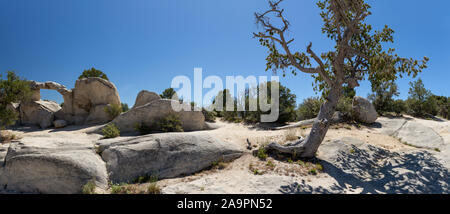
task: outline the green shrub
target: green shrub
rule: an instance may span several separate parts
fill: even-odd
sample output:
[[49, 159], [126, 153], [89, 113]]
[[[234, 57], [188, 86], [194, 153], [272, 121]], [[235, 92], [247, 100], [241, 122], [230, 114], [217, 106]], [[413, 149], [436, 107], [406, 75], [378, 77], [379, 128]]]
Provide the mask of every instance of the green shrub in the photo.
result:
[[215, 111], [208, 111], [204, 108], [202, 108], [202, 112], [205, 118], [205, 121], [210, 122], [215, 122], [216, 116], [216, 115]]
[[144, 135], [151, 134], [154, 130], [155, 132], [155, 129], [148, 125], [142, 122], [140, 123], [136, 123], [134, 128], [136, 128], [134, 129], [140, 133], [140, 135]]
[[121, 102], [122, 112], [126, 112], [129, 111], [129, 108], [128, 104], [124, 103], [122, 103]]
[[385, 113], [391, 112], [395, 112], [394, 105], [394, 101], [393, 97], [399, 95], [397, 84], [393, 81], [387, 81], [377, 85], [372, 85], [372, 89], [373, 93], [368, 96], [369, 100], [371, 101], [375, 108], [378, 113], [378, 114], [382, 115]]
[[396, 113], [397, 115], [401, 115], [403, 113], [407, 112], [408, 108], [407, 109], [407, 105], [405, 101], [398, 99], [400, 100], [397, 100], [393, 101], [392, 106], [392, 112]]
[[319, 97], [311, 97], [304, 100], [303, 101], [299, 106], [297, 110], [297, 120], [303, 120], [312, 119], [317, 117], [320, 110], [320, 108], [323, 102], [321, 101]]
[[32, 94], [29, 82], [21, 78], [11, 71], [7, 72], [6, 79], [3, 79], [0, 73], [0, 130], [6, 126], [13, 125], [18, 120], [19, 116], [18, 112], [17, 112], [12, 109], [8, 107], [11, 103], [17, 103], [23, 101], [29, 100]]
[[266, 160], [268, 156], [266, 152], [266, 149], [263, 147], [261, 147], [258, 149], [257, 156], [260, 160]]
[[343, 114], [347, 120], [351, 120], [355, 117], [353, 117], [352, 103], [353, 102], [352, 98], [346, 97], [341, 97], [337, 104], [336, 111], [343, 113]]
[[158, 183], [150, 183], [150, 184], [147, 189], [147, 193], [150, 194], [161, 194], [161, 192], [162, 192], [160, 187], [156, 184]]
[[83, 72], [79, 77], [79, 79], [95, 77], [97, 77], [107, 80], [109, 80], [106, 74], [105, 74], [101, 71], [94, 68], [90, 68], [92, 69], [84, 70]]
[[408, 111], [409, 114], [419, 117], [427, 117], [431, 115], [433, 116], [437, 115], [439, 110], [438, 107], [438, 101], [435, 96], [433, 96], [431, 92], [425, 88], [423, 83], [421, 79], [417, 79], [419, 80], [410, 83], [409, 96], [407, 101]]
[[157, 129], [163, 132], [183, 132], [182, 123], [178, 115], [173, 114], [169, 114], [169, 115], [161, 119], [157, 122]]
[[107, 113], [111, 120], [112, 120], [121, 114], [123, 110], [122, 107], [122, 105], [116, 104], [111, 104], [107, 106], [104, 109], [105, 112]]
[[120, 136], [120, 130], [115, 126], [116, 125], [112, 123], [110, 124], [109, 124], [104, 128], [102, 130], [103, 135], [105, 139], [114, 138]]
[[82, 191], [83, 194], [94, 194], [95, 192], [95, 190], [96, 186], [94, 181], [92, 180], [88, 182], [83, 186]]
[[169, 89], [165, 89], [160, 96], [163, 99], [170, 99], [179, 100], [179, 99], [176, 92], [173, 88], [167, 88]]

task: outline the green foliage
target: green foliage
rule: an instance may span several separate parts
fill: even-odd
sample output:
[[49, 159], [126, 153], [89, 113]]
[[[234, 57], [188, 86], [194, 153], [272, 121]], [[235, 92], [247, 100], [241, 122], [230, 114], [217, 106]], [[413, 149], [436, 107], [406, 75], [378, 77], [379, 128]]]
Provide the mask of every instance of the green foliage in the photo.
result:
[[95, 181], [92, 180], [88, 182], [83, 186], [82, 191], [83, 194], [95, 194], [95, 187], [96, 189]]
[[205, 118], [205, 121], [210, 122], [215, 122], [216, 116], [216, 112], [214, 111], [208, 111], [204, 108], [202, 108], [202, 112]]
[[297, 120], [303, 120], [312, 119], [317, 117], [321, 107], [322, 103], [323, 103], [319, 97], [309, 97], [311, 98], [304, 99], [302, 103], [299, 106], [297, 110]]
[[135, 125], [134, 129], [140, 133], [141, 135], [145, 135], [153, 133], [162, 132], [183, 132], [182, 123], [178, 115], [174, 114], [171, 114], [159, 119], [151, 124], [148, 124], [144, 122], [139, 123], [135, 124]]
[[437, 115], [438, 111], [438, 103], [436, 98], [432, 95], [431, 91], [427, 90], [424, 85], [420, 77], [418, 80], [410, 83], [409, 96], [407, 102], [408, 109], [408, 113], [418, 117], [424, 117], [432, 115], [433, 116]]
[[450, 120], [450, 97], [440, 96], [433, 95], [433, 96], [437, 103], [438, 109], [438, 115], [442, 117]]
[[128, 104], [124, 103], [122, 103], [121, 102], [122, 112], [126, 112], [129, 111], [129, 108]]
[[182, 124], [180, 119], [178, 115], [172, 114], [169, 115], [161, 119], [157, 122], [157, 126], [160, 131], [167, 132], [183, 132]]
[[161, 194], [162, 191], [160, 187], [155, 183], [150, 183], [147, 189], [147, 193], [150, 194]]
[[116, 125], [112, 123], [110, 124], [109, 124], [104, 128], [102, 130], [103, 135], [105, 139], [114, 138], [120, 136], [120, 131], [116, 126]]
[[336, 109], [338, 111], [342, 113], [347, 120], [351, 120], [355, 117], [353, 117], [353, 112], [352, 107], [353, 99], [349, 97], [341, 97], [338, 102]]
[[[373, 93], [368, 96], [369, 99], [372, 103], [379, 114], [382, 115], [385, 113], [390, 112], [395, 112], [394, 105], [394, 101], [393, 97], [399, 95], [397, 84], [393, 81], [387, 81], [376, 85], [372, 85], [372, 89]], [[399, 110], [401, 109], [396, 109]]]
[[408, 108], [407, 109], [407, 105], [405, 101], [398, 99], [400, 100], [397, 100], [393, 101], [392, 106], [392, 112], [396, 113], [397, 115], [401, 115], [403, 113], [407, 112]]
[[29, 83], [25, 80], [16, 75], [13, 71], [7, 72], [6, 79], [3, 79], [0, 73], [0, 129], [6, 126], [13, 125], [17, 120], [19, 116], [17, 112], [12, 109], [7, 107], [12, 103], [16, 103], [28, 100], [31, 96], [31, 91]]
[[107, 113], [111, 120], [112, 120], [118, 116], [123, 112], [122, 107], [122, 105], [116, 104], [111, 104], [107, 106], [104, 109], [105, 112]]
[[263, 147], [261, 147], [258, 149], [257, 156], [260, 160], [266, 160], [268, 156], [266, 152], [266, 149]]
[[98, 77], [107, 80], [109, 80], [106, 74], [101, 71], [96, 69], [93, 66], [93, 68], [86, 70], [85, 69], [81, 75], [80, 75], [78, 79], [89, 78], [94, 77]]
[[169, 89], [165, 89], [160, 96], [163, 99], [170, 99], [179, 100], [179, 99], [176, 92], [173, 88], [167, 88]]

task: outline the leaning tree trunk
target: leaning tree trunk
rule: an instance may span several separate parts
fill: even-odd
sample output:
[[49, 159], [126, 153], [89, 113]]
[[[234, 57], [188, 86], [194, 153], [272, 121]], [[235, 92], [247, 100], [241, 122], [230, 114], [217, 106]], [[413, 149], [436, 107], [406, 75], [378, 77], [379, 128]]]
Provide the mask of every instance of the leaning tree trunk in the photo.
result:
[[341, 95], [342, 86], [338, 86], [332, 88], [329, 93], [326, 100], [321, 107], [318, 115], [314, 122], [310, 133], [306, 140], [303, 139], [291, 144], [284, 145], [284, 146], [277, 143], [272, 143], [267, 146], [267, 150], [273, 150], [281, 153], [285, 153], [293, 155], [296, 157], [309, 158], [314, 157], [326, 134], [331, 123], [331, 120]]

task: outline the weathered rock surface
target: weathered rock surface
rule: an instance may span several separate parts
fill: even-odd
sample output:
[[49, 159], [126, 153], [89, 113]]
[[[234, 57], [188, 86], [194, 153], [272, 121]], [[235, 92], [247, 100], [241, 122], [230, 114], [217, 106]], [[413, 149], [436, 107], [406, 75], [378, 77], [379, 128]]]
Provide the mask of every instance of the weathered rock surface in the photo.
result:
[[[442, 165], [432, 154], [426, 151], [405, 152], [397, 153], [371, 145], [357, 139], [347, 137], [340, 140], [329, 142], [325, 142], [319, 147], [318, 157], [323, 160], [321, 163], [326, 173], [338, 181], [330, 188], [324, 188], [320, 186], [310, 186], [306, 184], [292, 184], [296, 191], [290, 193], [344, 193], [349, 186], [354, 189], [360, 189], [362, 194], [377, 194], [381, 193], [394, 194], [446, 194], [450, 193], [450, 174], [447, 168]], [[287, 190], [293, 191], [288, 187], [283, 187]]]
[[83, 186], [90, 181], [94, 181], [99, 188], [107, 188], [107, 176], [105, 164], [95, 152], [92, 143], [82, 143], [65, 139], [60, 139], [54, 138], [43, 140], [39, 140], [32, 138], [28, 138], [19, 142], [12, 143], [6, 156], [3, 171], [3, 183], [6, 184], [6, 191], [29, 193], [52, 193], [68, 194], [81, 193]]
[[[143, 123], [150, 126], [157, 122], [160, 119], [168, 115], [173, 114], [179, 115], [184, 131], [196, 131], [205, 129], [205, 119], [203, 113], [200, 111], [183, 111], [177, 112], [172, 109], [172, 103], [177, 103], [178, 101], [171, 100], [165, 99], [160, 99], [139, 107], [133, 108], [117, 117], [112, 122], [118, 127], [121, 132], [133, 132], [136, 124]], [[185, 105], [189, 105], [190, 109], [190, 104], [182, 104]]]
[[114, 183], [127, 182], [132, 181], [140, 176], [155, 175], [159, 178], [171, 178], [197, 172], [210, 166], [215, 161], [230, 161], [241, 156], [242, 152], [236, 145], [220, 141], [205, 133], [166, 133], [149, 135], [137, 137], [102, 140], [98, 142], [101, 155], [106, 164], [110, 180]]
[[45, 101], [39, 100], [41, 101], [33, 101], [20, 104], [20, 113], [21, 123], [25, 125], [38, 125], [44, 129], [49, 127], [53, 125], [54, 117], [55, 113], [61, 110], [60, 105], [55, 102], [49, 101]]
[[105, 122], [110, 120], [109, 116], [103, 111], [104, 106], [110, 104], [121, 105], [119, 94], [114, 84], [104, 79], [100, 78], [84, 78], [76, 81], [75, 88], [71, 91], [73, 91], [73, 103], [72, 107], [74, 116], [78, 116], [85, 117], [87, 120], [82, 122], [89, 124], [94, 123], [100, 123]]
[[99, 124], [106, 123], [110, 121], [111, 121], [110, 115], [107, 114], [105, 110], [105, 108], [109, 106], [110, 105], [96, 105], [90, 109], [90, 112], [88, 116], [84, 121], [83, 123], [86, 124]]
[[432, 149], [442, 149], [445, 145], [444, 139], [434, 130], [413, 120], [409, 119], [401, 118], [390, 118], [392, 119], [385, 118], [381, 118], [377, 121], [381, 124], [381, 132], [397, 138], [404, 142], [416, 147]]
[[142, 106], [156, 100], [158, 100], [162, 98], [157, 94], [153, 92], [150, 92], [146, 90], [144, 90], [138, 93], [135, 103], [133, 107], [134, 108], [141, 106]]
[[377, 120], [378, 116], [378, 115], [375, 108], [370, 101], [366, 99], [361, 97], [355, 96], [353, 99], [352, 109], [355, 116], [358, 121], [369, 124], [373, 123]]
[[67, 122], [64, 120], [55, 120], [53, 123], [55, 128], [62, 128], [67, 126]]
[[120, 98], [117, 90], [114, 84], [102, 78], [84, 78], [76, 81], [74, 89], [69, 90], [63, 85], [53, 82], [40, 82], [30, 81], [31, 88], [33, 92], [33, 96], [32, 100], [36, 101], [40, 101], [40, 89], [56, 90], [64, 97], [64, 104], [61, 110], [57, 112], [56, 117], [66, 121], [70, 124], [75, 124], [79, 125], [86, 124], [96, 124], [109, 122], [111, 119], [103, 110], [104, 106], [111, 104], [115, 104], [120, 105]]

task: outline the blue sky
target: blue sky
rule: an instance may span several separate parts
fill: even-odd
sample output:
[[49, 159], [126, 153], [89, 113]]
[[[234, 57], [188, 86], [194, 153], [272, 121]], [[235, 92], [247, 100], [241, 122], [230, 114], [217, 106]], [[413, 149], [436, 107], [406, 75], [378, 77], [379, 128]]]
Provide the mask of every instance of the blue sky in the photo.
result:
[[[262, 11], [268, 7], [265, 0], [122, 0], [0, 0], [0, 72], [13, 70], [27, 79], [39, 81], [55, 81], [72, 88], [77, 78], [83, 70], [92, 67], [102, 70], [117, 87], [123, 102], [133, 105], [138, 91], [145, 89], [159, 93], [170, 86], [172, 78], [178, 75], [193, 76], [193, 67], [203, 67], [203, 76], [218, 75], [224, 78], [228, 75], [270, 75], [270, 72], [264, 72], [266, 51], [251, 34], [257, 30], [253, 15], [254, 11]], [[386, 24], [395, 30], [394, 38], [396, 42], [393, 46], [401, 56], [420, 58], [427, 55], [430, 59], [429, 66], [420, 76], [426, 87], [436, 94], [450, 96], [450, 12], [450, 0], [421, 1], [417, 0], [369, 0], [373, 14], [367, 21], [376, 28], [380, 28]], [[316, 52], [328, 51], [333, 44], [321, 32], [321, 21], [315, 1], [299, 0], [287, 0], [282, 4], [286, 9], [286, 14], [292, 25], [291, 34], [296, 40], [291, 48], [305, 50], [307, 44], [311, 41]], [[307, 97], [316, 95], [311, 86], [312, 80], [307, 74], [295, 76], [289, 75], [280, 81], [289, 88], [297, 95], [298, 102]], [[407, 98], [410, 78], [405, 78], [398, 81], [401, 98]], [[62, 96], [55, 92], [43, 90], [43, 98], [62, 102]], [[357, 90], [357, 95], [366, 96], [370, 91], [370, 86], [366, 81]]]

